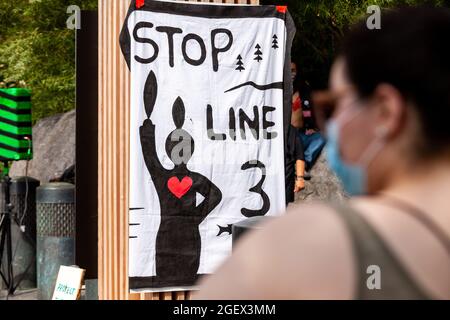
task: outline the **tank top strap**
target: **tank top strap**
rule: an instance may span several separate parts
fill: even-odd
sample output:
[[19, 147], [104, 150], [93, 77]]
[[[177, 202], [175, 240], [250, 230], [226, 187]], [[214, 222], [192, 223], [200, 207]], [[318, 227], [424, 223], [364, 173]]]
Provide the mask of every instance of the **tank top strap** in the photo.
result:
[[387, 244], [369, 224], [358, 211], [348, 204], [340, 203], [330, 203], [330, 206], [337, 212], [344, 222], [351, 236], [356, 259], [357, 281], [355, 289], [355, 298], [363, 300], [380, 299], [429, 299], [430, 297], [424, 292], [403, 267]]

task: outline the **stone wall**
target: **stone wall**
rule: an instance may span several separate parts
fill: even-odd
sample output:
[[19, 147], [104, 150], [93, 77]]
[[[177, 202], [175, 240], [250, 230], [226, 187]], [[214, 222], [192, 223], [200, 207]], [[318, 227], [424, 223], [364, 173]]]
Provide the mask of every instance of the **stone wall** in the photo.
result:
[[[29, 162], [28, 169], [28, 175], [39, 180], [43, 184], [54, 178], [60, 177], [64, 171], [66, 169], [75, 163], [75, 123], [76, 117], [75, 110], [42, 119], [33, 127], [33, 159]], [[25, 176], [25, 167], [26, 161], [13, 162], [10, 173], [10, 177]]]

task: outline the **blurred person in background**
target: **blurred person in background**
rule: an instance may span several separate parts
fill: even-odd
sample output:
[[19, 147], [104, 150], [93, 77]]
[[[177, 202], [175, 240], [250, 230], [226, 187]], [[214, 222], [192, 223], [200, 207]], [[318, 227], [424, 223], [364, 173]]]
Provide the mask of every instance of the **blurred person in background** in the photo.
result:
[[295, 100], [294, 104], [297, 105], [300, 110], [298, 117], [300, 118], [299, 122], [299, 135], [303, 145], [305, 165], [305, 175], [306, 179], [310, 179], [310, 171], [318, 158], [326, 142], [319, 129], [317, 124], [311, 96], [311, 89], [307, 81], [302, 79], [298, 72], [294, 81], [294, 94]]
[[329, 91], [315, 95], [314, 101], [318, 107], [323, 106], [331, 117], [326, 123], [327, 146], [326, 151], [329, 164], [341, 179], [347, 192], [354, 196], [346, 203], [321, 203], [300, 205], [291, 208], [286, 215], [267, 223], [260, 229], [244, 235], [233, 252], [233, 256], [222, 265], [214, 275], [206, 276], [200, 283], [200, 291], [193, 297], [202, 299], [450, 299], [450, 130], [448, 123], [450, 116], [450, 10], [441, 8], [411, 8], [382, 11], [381, 29], [368, 30], [365, 20], [354, 26], [343, 41], [342, 49], [332, 68]]
[[[291, 122], [288, 128], [286, 146], [285, 170], [286, 188], [286, 205], [295, 201], [295, 193], [299, 192], [305, 188], [305, 159], [304, 148], [299, 133], [299, 129], [302, 125], [301, 106], [298, 93], [294, 86], [292, 101]], [[291, 63], [291, 74], [293, 83], [295, 83], [297, 72], [297, 68], [295, 63]]]
[[300, 94], [299, 85], [299, 80], [300, 78], [298, 73], [297, 62], [291, 62], [292, 89], [293, 94], [292, 99], [292, 106], [291, 125], [296, 128], [299, 129], [303, 127], [302, 106], [302, 102]]

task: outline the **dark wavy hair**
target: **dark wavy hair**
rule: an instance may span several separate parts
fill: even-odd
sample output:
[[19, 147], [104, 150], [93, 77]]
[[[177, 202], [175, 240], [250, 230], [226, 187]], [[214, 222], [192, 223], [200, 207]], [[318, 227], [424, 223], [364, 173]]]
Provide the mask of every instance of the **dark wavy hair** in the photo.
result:
[[352, 28], [342, 42], [341, 55], [345, 60], [349, 79], [356, 87], [361, 98], [369, 98], [379, 84], [386, 83], [393, 85], [399, 91], [412, 107], [416, 108], [422, 124], [424, 145], [421, 150], [428, 155], [433, 155], [450, 147], [450, 8], [413, 7], [383, 10], [381, 14], [381, 29], [370, 30], [366, 25], [366, 21], [361, 21]]

